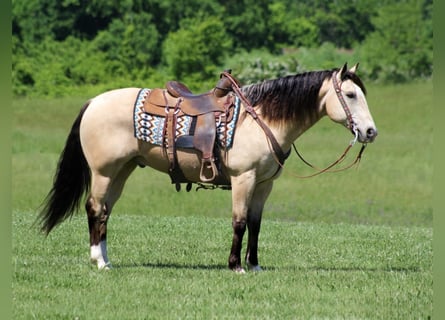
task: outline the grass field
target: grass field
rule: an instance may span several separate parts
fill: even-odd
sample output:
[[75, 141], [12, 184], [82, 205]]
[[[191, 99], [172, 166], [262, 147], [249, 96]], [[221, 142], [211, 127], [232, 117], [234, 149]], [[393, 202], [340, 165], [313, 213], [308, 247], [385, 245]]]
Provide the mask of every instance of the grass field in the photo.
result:
[[[238, 276], [225, 269], [231, 238], [230, 193], [225, 191], [175, 192], [167, 176], [148, 169], [139, 169], [130, 177], [122, 198], [116, 206], [109, 224], [109, 255], [115, 267], [111, 272], [98, 272], [88, 264], [88, 236], [84, 212], [63, 224], [45, 239], [32, 224], [42, 200], [50, 188], [57, 160], [72, 121], [87, 97], [52, 100], [14, 100], [13, 163], [13, 257], [13, 314], [15, 319], [143, 319], [207, 318], [284, 319], [334, 318], [361, 319], [425, 319], [432, 315], [432, 173], [432, 82], [387, 87], [369, 86], [368, 102], [379, 130], [377, 141], [367, 147], [360, 168], [300, 181], [291, 175], [311, 173], [295, 155], [291, 156], [266, 205], [260, 241], [260, 260], [266, 272]], [[307, 132], [296, 144], [307, 159], [321, 166], [332, 162], [343, 150], [351, 138], [347, 131], [325, 119]]]

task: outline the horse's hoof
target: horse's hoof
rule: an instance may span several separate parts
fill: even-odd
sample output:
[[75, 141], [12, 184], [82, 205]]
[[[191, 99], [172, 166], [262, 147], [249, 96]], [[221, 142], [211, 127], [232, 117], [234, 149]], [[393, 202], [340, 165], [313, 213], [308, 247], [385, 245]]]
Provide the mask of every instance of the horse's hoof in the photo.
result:
[[110, 262], [103, 264], [98, 264], [98, 270], [111, 270], [112, 268], [112, 266]]
[[112, 266], [110, 262], [106, 262], [102, 260], [90, 259], [92, 260], [90, 260], [93, 265], [96, 265], [97, 269], [100, 270], [108, 270], [112, 269]]
[[260, 272], [264, 270], [258, 265], [253, 266], [251, 266], [253, 265], [249, 266], [249, 270], [255, 272]]
[[249, 270], [249, 271], [258, 272], [262, 271], [262, 269], [259, 264], [255, 265], [251, 264], [249, 260], [247, 259], [246, 258], [246, 263]]
[[238, 268], [233, 269], [234, 272], [238, 274], [244, 274], [246, 273], [245, 269], [241, 267], [236, 267]]
[[112, 269], [112, 268], [111, 264], [108, 264], [98, 269], [102, 271], [103, 270], [107, 271]]

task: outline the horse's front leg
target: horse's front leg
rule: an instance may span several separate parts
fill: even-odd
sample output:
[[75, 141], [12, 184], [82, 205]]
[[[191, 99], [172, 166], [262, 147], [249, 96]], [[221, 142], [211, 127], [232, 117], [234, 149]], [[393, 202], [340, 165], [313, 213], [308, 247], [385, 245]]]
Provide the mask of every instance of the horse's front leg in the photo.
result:
[[232, 220], [233, 234], [232, 245], [228, 263], [229, 268], [235, 272], [244, 273], [245, 271], [241, 264], [241, 253], [243, 237], [246, 229], [248, 212], [248, 205], [252, 196], [255, 182], [255, 177], [253, 172], [248, 172], [236, 177], [232, 177], [231, 183], [232, 185]]
[[261, 224], [262, 214], [265, 203], [272, 189], [273, 181], [268, 181], [257, 185], [254, 191], [249, 207], [247, 219], [248, 237], [248, 242], [246, 254], [246, 263], [249, 269], [253, 271], [262, 271], [258, 261], [258, 241]]

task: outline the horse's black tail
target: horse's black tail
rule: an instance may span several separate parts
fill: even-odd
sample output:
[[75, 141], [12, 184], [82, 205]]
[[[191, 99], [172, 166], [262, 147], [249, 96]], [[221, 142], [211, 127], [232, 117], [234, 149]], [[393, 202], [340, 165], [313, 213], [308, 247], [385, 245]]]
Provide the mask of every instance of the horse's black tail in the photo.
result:
[[79, 130], [82, 117], [90, 102], [89, 100], [82, 108], [78, 116], [74, 122], [67, 138], [65, 146], [60, 156], [54, 178], [52, 187], [45, 199], [43, 203], [43, 208], [38, 217], [36, 222], [40, 225], [42, 231], [48, 234], [56, 226], [72, 215], [78, 209], [80, 201], [84, 193], [89, 192], [91, 175], [90, 170], [83, 152], [81, 146]]

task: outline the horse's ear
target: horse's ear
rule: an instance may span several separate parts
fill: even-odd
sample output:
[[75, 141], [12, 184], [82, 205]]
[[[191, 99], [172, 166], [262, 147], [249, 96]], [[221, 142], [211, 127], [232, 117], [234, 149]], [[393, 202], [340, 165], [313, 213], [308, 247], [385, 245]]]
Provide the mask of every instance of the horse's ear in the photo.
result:
[[353, 67], [349, 69], [349, 72], [354, 74], [358, 70], [359, 64], [360, 63], [356, 63]]
[[345, 63], [342, 68], [341, 68], [339, 73], [340, 77], [340, 80], [342, 80], [347, 71], [347, 63]]

